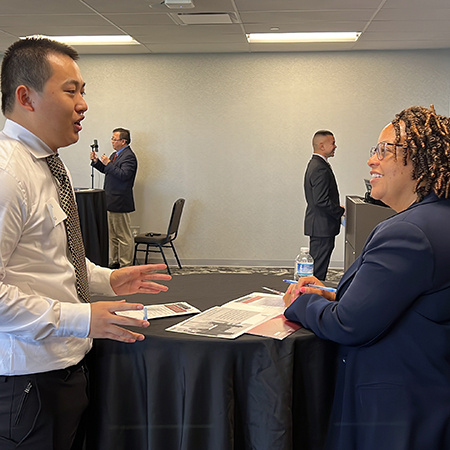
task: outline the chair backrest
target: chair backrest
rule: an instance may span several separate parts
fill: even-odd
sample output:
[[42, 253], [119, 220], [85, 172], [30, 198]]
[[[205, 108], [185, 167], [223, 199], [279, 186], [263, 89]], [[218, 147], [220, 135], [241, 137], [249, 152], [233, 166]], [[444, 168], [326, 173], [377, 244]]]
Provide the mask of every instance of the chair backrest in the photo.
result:
[[177, 236], [182, 212], [184, 207], [185, 199], [181, 198], [174, 203], [171, 216], [168, 227], [167, 236], [168, 241], [174, 240]]

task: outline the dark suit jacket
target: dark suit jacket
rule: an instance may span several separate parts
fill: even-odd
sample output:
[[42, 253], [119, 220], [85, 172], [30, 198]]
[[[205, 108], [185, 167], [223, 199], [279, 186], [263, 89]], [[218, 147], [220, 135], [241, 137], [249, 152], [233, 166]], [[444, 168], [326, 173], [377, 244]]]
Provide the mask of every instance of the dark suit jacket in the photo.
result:
[[328, 448], [335, 450], [399, 450], [450, 449], [450, 235], [447, 230], [450, 219], [450, 200], [439, 200], [433, 193], [419, 203], [379, 224], [369, 236], [361, 255], [347, 271], [339, 284], [337, 294], [338, 302], [328, 302], [319, 295], [302, 295], [284, 312], [287, 318], [301, 323], [320, 337], [341, 344], [341, 357]]
[[307, 166], [304, 179], [304, 188], [307, 206], [304, 223], [304, 232], [306, 236], [323, 237], [331, 237], [339, 234], [340, 228], [340, 220], [345, 210], [340, 205], [339, 194], [335, 177], [330, 166], [324, 159], [314, 154]]
[[113, 162], [114, 152], [110, 157], [111, 162], [105, 166], [99, 159], [96, 163], [91, 162], [91, 165], [101, 172], [105, 174], [104, 189], [106, 194], [107, 210], [113, 212], [131, 212], [135, 210], [135, 206], [133, 194], [133, 188], [137, 170], [137, 159], [130, 146], [126, 146]]

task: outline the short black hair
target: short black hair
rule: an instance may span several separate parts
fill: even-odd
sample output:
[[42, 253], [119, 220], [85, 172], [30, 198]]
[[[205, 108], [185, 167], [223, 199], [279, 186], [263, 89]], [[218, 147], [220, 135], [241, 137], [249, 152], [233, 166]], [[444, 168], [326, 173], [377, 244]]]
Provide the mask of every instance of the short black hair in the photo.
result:
[[320, 136], [322, 137], [329, 136], [334, 136], [334, 135], [331, 131], [327, 130], [318, 130], [314, 135], [312, 141], [313, 147], [315, 147], [316, 138]]
[[113, 133], [118, 132], [119, 132], [120, 139], [122, 139], [126, 141], [127, 145], [130, 144], [131, 140], [131, 135], [129, 130], [124, 128], [117, 128], [113, 130]]
[[50, 63], [48, 60], [48, 54], [60, 54], [67, 55], [75, 61], [79, 59], [78, 52], [70, 46], [47, 38], [35, 37], [31, 37], [14, 42], [7, 50], [4, 55], [1, 68], [1, 79], [2, 107], [3, 114], [11, 112], [15, 103], [15, 93], [18, 86], [24, 85], [33, 89], [38, 92], [42, 92], [45, 84], [52, 75], [52, 71]]

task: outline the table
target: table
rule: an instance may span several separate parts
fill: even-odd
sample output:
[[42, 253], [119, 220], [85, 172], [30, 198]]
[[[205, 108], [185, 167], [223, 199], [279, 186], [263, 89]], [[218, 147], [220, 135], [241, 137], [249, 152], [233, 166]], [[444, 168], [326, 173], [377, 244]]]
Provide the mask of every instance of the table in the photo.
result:
[[90, 189], [76, 188], [75, 191], [80, 221], [81, 228], [86, 255], [90, 261], [104, 267], [108, 267], [109, 257], [109, 243], [108, 224], [106, 206], [106, 197], [104, 189]]
[[[145, 333], [147, 338], [142, 342], [127, 344], [106, 340], [96, 340], [90, 358], [92, 395], [87, 444], [87, 450], [137, 450], [285, 450], [322, 449], [332, 401], [336, 369], [336, 346], [318, 338], [303, 328], [282, 341], [269, 338], [245, 335], [233, 340], [210, 338], [168, 332], [164, 329], [183, 320], [186, 316], [153, 320]], [[185, 301], [203, 310], [268, 286], [280, 290], [286, 288], [280, 276], [228, 274], [175, 275], [169, 283], [169, 292], [153, 296], [141, 294], [127, 297], [131, 301], [140, 301], [147, 304]]]

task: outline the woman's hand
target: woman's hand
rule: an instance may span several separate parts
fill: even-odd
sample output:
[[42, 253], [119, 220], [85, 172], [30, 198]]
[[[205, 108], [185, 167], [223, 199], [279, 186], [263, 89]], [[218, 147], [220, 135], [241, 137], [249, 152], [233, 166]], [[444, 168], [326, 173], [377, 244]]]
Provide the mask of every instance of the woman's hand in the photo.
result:
[[322, 296], [328, 300], [332, 301], [336, 300], [336, 294], [332, 292], [325, 291], [311, 287], [306, 285], [312, 284], [320, 286], [324, 286], [324, 284], [314, 276], [310, 276], [306, 277], [303, 277], [298, 280], [297, 284], [291, 284], [284, 295], [283, 298], [286, 308], [298, 297], [303, 294], [317, 294]]

